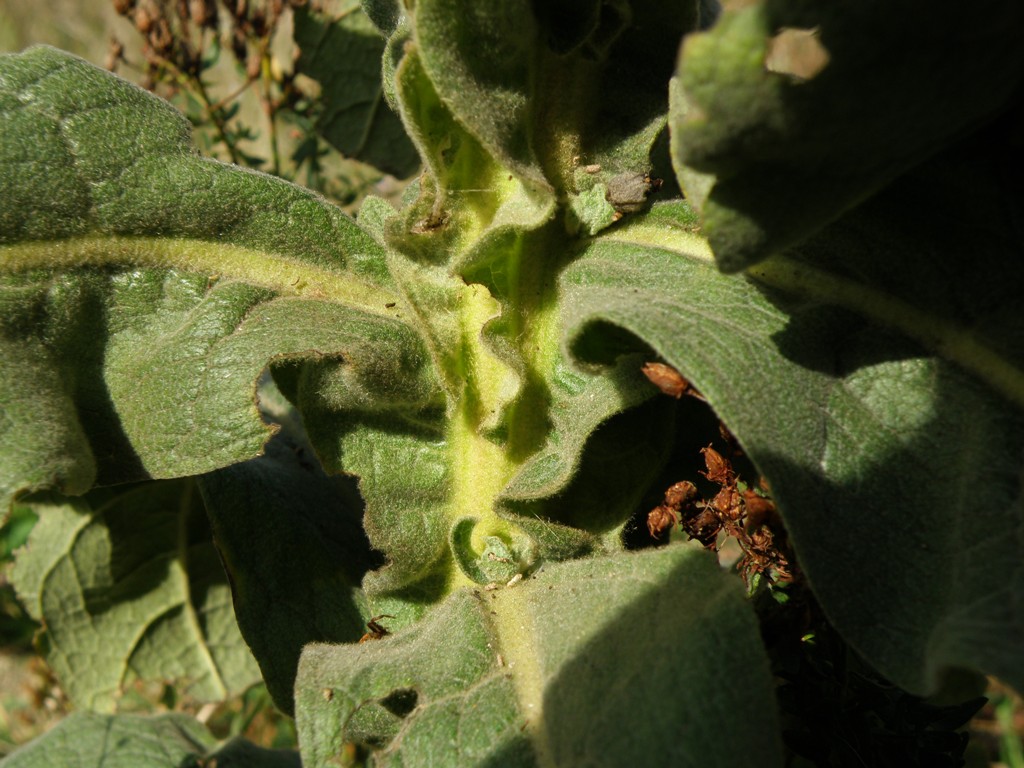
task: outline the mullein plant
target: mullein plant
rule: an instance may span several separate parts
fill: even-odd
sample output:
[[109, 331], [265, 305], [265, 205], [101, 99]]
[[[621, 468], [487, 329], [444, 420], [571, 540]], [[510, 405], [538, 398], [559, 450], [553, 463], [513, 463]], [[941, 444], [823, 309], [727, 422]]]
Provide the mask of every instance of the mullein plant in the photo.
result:
[[[0, 479], [5, 505], [28, 507], [39, 519], [11, 574], [26, 608], [42, 623], [39, 646], [80, 713], [7, 759], [10, 766], [79, 765], [305, 765], [567, 765], [778, 766], [801, 747], [776, 681], [763, 604], [784, 601], [790, 578], [849, 653], [908, 693], [969, 699], [985, 673], [1023, 691], [1024, 345], [1021, 155], [1024, 7], [987, 0], [965, 13], [961, 3], [859, 2], [592, 0], [367, 0], [359, 7], [299, 9], [295, 25], [372, 23], [383, 55], [372, 110], [393, 110], [423, 163], [399, 210], [371, 196], [352, 220], [316, 194], [275, 178], [198, 156], [186, 121], [168, 104], [85, 62], [47, 47], [0, 57]], [[150, 718], [114, 714], [125, 687], [149, 679], [175, 681], [192, 701], [220, 701], [263, 679], [280, 709], [296, 718], [299, 754], [218, 741], [198, 722], [179, 714]], [[342, 106], [346, 87], [366, 88], [345, 48], [320, 45], [323, 91]], [[747, 545], [740, 567], [723, 567], [713, 553], [723, 530]], [[730, 447], [698, 453], [721, 420]], [[784, 562], [749, 548], [773, 532]], [[647, 523], [663, 545], [640, 547]], [[678, 447], [699, 441], [685, 463]]]

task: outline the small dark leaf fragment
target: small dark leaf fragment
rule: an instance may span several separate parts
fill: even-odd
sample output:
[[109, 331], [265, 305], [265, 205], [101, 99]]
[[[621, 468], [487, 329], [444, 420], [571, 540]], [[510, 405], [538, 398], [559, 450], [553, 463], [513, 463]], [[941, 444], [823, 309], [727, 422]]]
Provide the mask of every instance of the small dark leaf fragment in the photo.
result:
[[361, 643], [371, 640], [379, 640], [391, 633], [377, 621], [384, 618], [395, 618], [394, 616], [383, 614], [372, 617], [367, 623], [368, 632], [363, 635], [358, 642]]
[[635, 213], [643, 210], [647, 203], [648, 196], [659, 189], [664, 181], [659, 178], [653, 178], [647, 173], [623, 173], [608, 179], [606, 198], [620, 216], [624, 214]]

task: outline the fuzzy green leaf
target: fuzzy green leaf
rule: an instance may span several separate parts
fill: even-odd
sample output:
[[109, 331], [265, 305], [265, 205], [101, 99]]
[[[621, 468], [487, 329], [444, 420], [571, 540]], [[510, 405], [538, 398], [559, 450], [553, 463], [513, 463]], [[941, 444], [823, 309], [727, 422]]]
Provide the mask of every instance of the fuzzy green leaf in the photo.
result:
[[360, 523], [362, 504], [351, 478], [326, 476], [298, 429], [287, 428], [268, 443], [265, 456], [211, 473], [198, 479], [217, 547], [230, 579], [234, 607], [240, 628], [259, 663], [264, 680], [279, 709], [291, 714], [295, 673], [301, 649], [309, 642], [354, 642], [364, 633], [364, 622], [369, 616], [359, 585], [365, 572], [380, 563], [372, 554]]
[[1024, 6], [990, 0], [972, 5], [970, 13], [956, 0], [929, 3], [926, 10], [911, 2], [812, 3], [759, 0], [729, 3], [713, 29], [686, 39], [673, 89], [673, 152], [681, 183], [702, 213], [705, 231], [722, 270], [735, 272], [789, 247], [881, 188], [888, 182], [996, 114], [1024, 79]]
[[215, 765], [219, 768], [299, 768], [301, 764], [297, 752], [263, 749], [241, 739], [232, 740], [220, 749], [216, 749], [216, 741], [205, 727], [192, 718], [178, 714], [168, 714], [152, 717], [129, 715], [112, 716], [89, 713], [73, 713], [50, 731], [3, 760], [4, 768], [47, 768], [51, 766], [74, 766], [81, 768], [183, 768], [188, 766]]
[[602, 376], [583, 375], [560, 366], [551, 389], [551, 421], [547, 443], [525, 462], [500, 495], [499, 503], [511, 513], [567, 525], [596, 535], [611, 534], [611, 544], [666, 458], [674, 423], [665, 402], [646, 402], [655, 391], [640, 371], [643, 361], [639, 356], [625, 356], [613, 370]]
[[486, 4], [463, 0], [422, 0], [415, 5], [413, 22], [420, 57], [441, 98], [466, 128], [499, 162], [513, 170], [521, 177], [541, 185], [547, 184], [532, 145], [531, 80], [538, 34], [528, 0]]
[[14, 753], [3, 761], [5, 768], [42, 768], [46, 766], [75, 765], [84, 768], [107, 766], [114, 768], [179, 768], [190, 763], [195, 756], [203, 754], [216, 742], [205, 727], [192, 718], [181, 714], [169, 714], [153, 717], [124, 715], [114, 716], [89, 713], [74, 713], [62, 721], [51, 731]]
[[[315, 768], [333, 764], [346, 741], [370, 748], [379, 765], [624, 765], [642, 755], [646, 766], [769, 766], [782, 764], [771, 680], [752, 611], [736, 581], [718, 568], [713, 558], [687, 545], [639, 554], [623, 554], [549, 566], [523, 583], [493, 591], [460, 590], [415, 626], [382, 639], [349, 646], [310, 645], [300, 662], [296, 715], [305, 766]], [[729, 739], [721, 738], [721, 723], [729, 722]]]
[[[699, 3], [694, 0], [638, 0], [609, 3], [554, 2], [539, 4], [524, 0], [484, 5], [456, 0], [429, 0], [416, 5], [411, 25], [417, 53], [438, 97], [490, 156], [529, 184], [541, 188], [551, 186], [571, 196], [603, 197], [607, 191], [599, 186], [622, 174], [642, 175], [651, 170], [651, 147], [666, 125], [668, 83], [682, 36], [696, 27], [700, 19]], [[589, 230], [608, 225], [608, 215], [596, 215], [595, 206], [581, 201], [577, 206]]]
[[[769, 480], [801, 563], [827, 615], [851, 645], [897, 684], [919, 693], [935, 689], [945, 668], [965, 667], [1000, 676], [1019, 688], [1024, 684], [1019, 643], [1024, 624], [1005, 596], [1024, 588], [1015, 541], [996, 532], [1019, 529], [1024, 516], [1021, 458], [1024, 454], [1024, 367], [1017, 287], [1023, 278], [1020, 259], [1002, 236], [987, 234], [970, 220], [959, 230], [923, 186], [895, 190], [870, 208], [831, 227], [803, 253], [768, 261], [754, 272], [776, 290], [719, 274], [705, 242], [675, 222], [683, 218], [674, 205], [655, 210], [645, 221], [601, 238], [564, 273], [569, 341], [576, 354], [593, 361], [605, 358], [611, 328], [630, 330], [696, 384]], [[959, 257], [960, 238], [974, 239], [977, 260], [968, 268]], [[946, 316], [954, 297], [970, 314]], [[944, 269], [955, 270], [955, 282], [941, 276]], [[974, 303], [976, 290], [988, 303]]]
[[403, 10], [399, 0], [362, 0], [361, 4], [364, 12], [383, 35], [391, 35], [396, 29], [402, 16]]
[[[407, 592], [417, 604], [437, 596], [453, 576], [451, 555], [463, 576], [483, 584], [498, 578], [488, 574], [487, 540], [497, 537], [511, 550], [516, 573], [543, 561], [577, 556], [600, 547], [600, 536], [612, 547], [620, 546], [617, 536], [666, 456], [673, 424], [660, 403], [629, 411], [651, 396], [652, 389], [640, 373], [639, 358], [611, 378], [590, 377], [571, 371], [560, 357], [556, 301], [558, 261], [527, 273], [525, 265], [564, 243], [543, 229], [532, 232], [512, 223], [497, 226], [479, 240], [461, 266], [480, 283], [453, 278], [445, 266], [389, 262], [408, 304], [421, 320], [436, 369], [441, 372], [448, 405], [392, 399], [391, 406], [373, 415], [338, 406], [321, 365], [274, 372], [286, 393], [304, 411], [314, 445], [330, 471], [346, 471], [360, 477], [360, 491], [367, 504], [364, 524], [372, 544], [389, 558], [386, 567], [367, 576], [364, 586], [375, 597]], [[529, 296], [536, 307], [535, 322], [525, 328], [522, 311], [509, 300], [512, 295]]]
[[26, 548], [19, 553], [11, 578], [27, 610], [44, 625], [43, 648], [70, 699], [79, 707], [110, 711], [122, 691], [135, 680], [177, 681], [188, 695], [202, 701], [221, 701], [259, 681], [259, 672], [236, 624], [228, 585], [213, 544], [201, 501], [192, 479], [96, 490], [79, 499], [37, 498], [25, 502], [39, 518]]
[[[314, 195], [278, 180], [199, 158], [188, 146], [189, 126], [173, 108], [138, 89], [67, 54], [40, 47], [19, 56], [0, 57], [0, 101], [6, 125], [0, 136], [0, 300], [5, 360], [0, 372], [0, 399], [4, 409], [0, 487], [6, 500], [20, 491], [54, 486], [68, 493], [82, 493], [95, 482], [108, 483], [202, 473], [258, 455], [271, 430], [260, 420], [254, 401], [256, 380], [269, 361], [310, 357], [346, 361], [345, 395], [357, 403], [402, 388], [431, 389], [429, 365], [415, 332], [399, 320], [381, 247], [336, 209]], [[39, 381], [39, 388], [27, 395], [24, 380]]]
[[[384, 100], [381, 78], [381, 60], [386, 42], [365, 13], [360, 10], [358, 0], [343, 0], [322, 8], [298, 7], [295, 13], [294, 38], [302, 53], [296, 66], [300, 72], [320, 82], [324, 112], [319, 121], [318, 130], [327, 141], [344, 155], [370, 164], [386, 172], [403, 178], [412, 174], [420, 166], [420, 160], [400, 121]], [[393, 9], [379, 2], [375, 6], [381, 22], [398, 22]]]

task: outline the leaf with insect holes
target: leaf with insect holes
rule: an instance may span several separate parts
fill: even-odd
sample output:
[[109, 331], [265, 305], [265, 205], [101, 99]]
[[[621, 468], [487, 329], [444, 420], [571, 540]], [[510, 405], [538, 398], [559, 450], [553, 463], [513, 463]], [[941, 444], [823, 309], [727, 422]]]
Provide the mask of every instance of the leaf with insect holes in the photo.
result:
[[39, 518], [26, 548], [19, 552], [11, 579], [26, 609], [44, 626], [41, 648], [72, 702], [78, 707], [111, 712], [122, 692], [136, 681], [176, 681], [183, 693], [199, 701], [216, 701], [238, 694], [259, 680], [259, 671], [236, 625], [228, 584], [210, 537], [210, 529], [193, 479], [136, 484], [95, 491], [77, 500], [44, 495], [25, 502]]
[[[5, 360], [0, 372], [0, 391], [7, 406], [0, 428], [0, 486], [6, 502], [19, 491], [55, 486], [68, 493], [84, 493], [92, 484], [201, 473], [257, 455], [270, 433], [254, 406], [256, 380], [269, 361], [313, 356], [347, 361], [350, 395], [358, 401], [367, 387], [388, 393], [395, 381], [427, 398], [434, 384], [416, 332], [395, 317], [393, 293], [380, 246], [324, 200], [284, 182], [196, 157], [188, 145], [189, 125], [172, 108], [144, 92], [67, 54], [40, 47], [22, 55], [0, 57], [0, 99], [6, 126], [0, 137], [0, 295]], [[24, 390], [26, 376], [39, 383], [38, 389]]]
[[400, 121], [384, 100], [381, 78], [381, 57], [385, 48], [385, 41], [355, 0], [341, 0], [318, 8], [300, 7], [295, 9], [294, 39], [301, 52], [296, 70], [320, 83], [324, 113], [319, 119], [318, 130], [327, 142], [344, 155], [370, 164], [385, 172], [403, 178], [415, 173], [421, 162]]
[[680, 182], [702, 215], [704, 229], [721, 268], [733, 273], [791, 246], [1004, 109], [1024, 78], [1024, 51], [1018, 43], [1024, 30], [1024, 6], [990, 0], [973, 5], [969, 13], [955, 0], [929, 3], [926, 14], [912, 3], [786, 3], [758, 0], [728, 4], [712, 30], [686, 38], [672, 88], [672, 147]]
[[301, 765], [298, 753], [292, 751], [263, 749], [241, 739], [235, 739], [220, 747], [205, 726], [192, 718], [177, 713], [148, 717], [136, 715], [103, 715], [91, 713], [73, 713], [31, 744], [13, 753], [4, 760], [4, 765], [13, 768], [38, 768], [71, 765], [87, 768], [178, 768], [187, 765], [215, 765], [219, 768], [297, 768]]
[[[459, 590], [417, 624], [356, 646], [310, 645], [300, 661], [295, 714], [306, 767], [331, 766], [341, 743], [354, 743], [368, 750], [379, 765], [623, 765], [641, 753], [647, 766], [765, 766], [782, 765], [770, 674], [752, 610], [736, 580], [719, 569], [714, 559], [695, 547], [680, 545], [643, 553], [623, 553], [549, 566], [514, 586], [495, 590]], [[729, 722], [729, 739], [721, 738], [721, 723]]]
[[[946, 668], [962, 666], [996, 674], [1020, 689], [1024, 681], [1017, 645], [1024, 626], [1005, 596], [1023, 588], [1014, 540], [998, 532], [1020, 528], [1024, 515], [1021, 458], [1024, 454], [1024, 337], [1015, 289], [1024, 276], [1007, 231], [985, 230], [1000, 221], [983, 202], [968, 217], [948, 215], [939, 179], [963, 178], [945, 157], [934, 174], [906, 180], [871, 205], [832, 226], [800, 251], [767, 262], [753, 271], [761, 285], [720, 275], [704, 242], [676, 222], [686, 213], [672, 204], [657, 208], [641, 221], [600, 238], [563, 275], [569, 349], [583, 361], [600, 362], [607, 354], [612, 328], [628, 330], [695, 383], [767, 478], [805, 572], [827, 616], [853, 648], [897, 684], [921, 694], [936, 689]], [[959, 256], [968, 239], [975, 244], [969, 266]], [[968, 310], [953, 318], [938, 310], [953, 304]]]

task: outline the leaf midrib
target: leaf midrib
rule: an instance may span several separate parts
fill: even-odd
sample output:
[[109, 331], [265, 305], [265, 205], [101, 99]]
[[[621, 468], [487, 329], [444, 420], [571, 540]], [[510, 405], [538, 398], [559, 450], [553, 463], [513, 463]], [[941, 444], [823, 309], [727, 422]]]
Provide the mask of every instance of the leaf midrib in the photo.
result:
[[542, 768], [552, 768], [556, 765], [549, 742], [543, 704], [544, 698], [545, 678], [538, 653], [536, 639], [539, 634], [535, 628], [533, 614], [528, 603], [528, 589], [512, 585], [501, 589], [490, 603], [492, 624], [503, 656], [504, 664], [510, 675], [522, 715], [526, 720], [524, 730], [534, 747], [538, 765]]
[[[756, 282], [819, 302], [830, 304], [854, 311], [884, 326], [897, 329], [932, 352], [974, 374], [1016, 405], [1024, 408], [1024, 371], [984, 343], [969, 329], [938, 314], [926, 312], [897, 297], [870, 286], [802, 263], [782, 255], [777, 255], [748, 269], [744, 274]], [[668, 225], [637, 223], [596, 238], [594, 242], [611, 242], [665, 250], [714, 267], [714, 256], [706, 240], [687, 231]]]
[[258, 249], [191, 238], [109, 235], [88, 235], [58, 240], [39, 240], [0, 246], [0, 273], [17, 273], [35, 270], [65, 270], [79, 268], [132, 268], [173, 269], [209, 275], [212, 280], [233, 279], [272, 290], [278, 294], [334, 302], [375, 315], [396, 318], [401, 315], [401, 297], [365, 282], [349, 273], [334, 270]]

